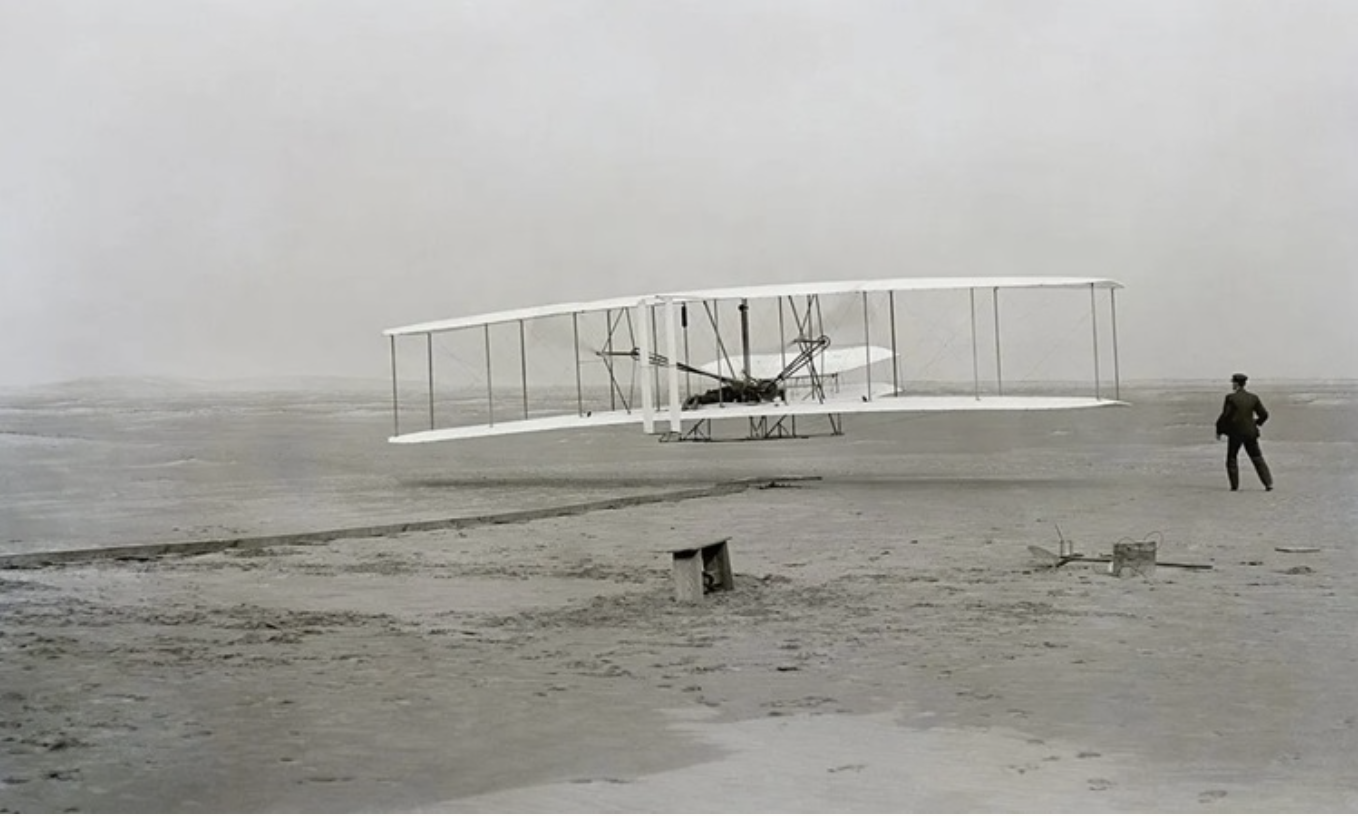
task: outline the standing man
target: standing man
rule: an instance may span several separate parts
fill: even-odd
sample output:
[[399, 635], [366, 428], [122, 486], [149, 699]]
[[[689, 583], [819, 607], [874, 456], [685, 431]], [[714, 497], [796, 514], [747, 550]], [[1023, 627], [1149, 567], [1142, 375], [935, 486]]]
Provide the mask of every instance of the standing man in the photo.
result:
[[1223, 435], [1228, 437], [1226, 467], [1231, 491], [1239, 489], [1239, 473], [1237, 459], [1240, 448], [1244, 447], [1266, 491], [1273, 490], [1273, 480], [1268, 466], [1263, 457], [1259, 444], [1260, 429], [1270, 416], [1261, 401], [1256, 395], [1246, 390], [1247, 375], [1241, 373], [1232, 374], [1233, 391], [1225, 397], [1222, 413], [1216, 422], [1216, 432], [1218, 441]]

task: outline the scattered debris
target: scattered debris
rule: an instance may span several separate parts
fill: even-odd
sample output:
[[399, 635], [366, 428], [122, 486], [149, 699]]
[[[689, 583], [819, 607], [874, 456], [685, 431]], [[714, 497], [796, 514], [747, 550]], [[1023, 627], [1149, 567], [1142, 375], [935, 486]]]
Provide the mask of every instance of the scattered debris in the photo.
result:
[[1055, 569], [1067, 563], [1074, 561], [1099, 562], [1107, 562], [1111, 559], [1104, 557], [1086, 557], [1079, 553], [1057, 554], [1036, 545], [1029, 545], [1028, 549], [1036, 557], [1046, 562], [1051, 569]]
[[[1058, 525], [1057, 526], [1059, 552], [1055, 553], [1035, 545], [1028, 545], [1029, 551], [1036, 557], [1045, 562], [1049, 568], [1056, 569], [1070, 562], [1103, 563], [1114, 565], [1115, 557], [1107, 555], [1087, 556], [1074, 551], [1074, 540], [1066, 540]], [[1154, 566], [1160, 566], [1196, 570], [1209, 570], [1213, 568], [1211, 564], [1200, 564], [1154, 561]], [[1163, 538], [1162, 534], [1155, 532], [1146, 537], [1147, 541], [1138, 543], [1149, 544], [1149, 551], [1153, 553], [1155, 545], [1149, 541], [1151, 536], [1159, 536]], [[1131, 539], [1125, 539], [1116, 546], [1123, 545]]]
[[1156, 557], [1157, 543], [1151, 540], [1136, 541], [1125, 539], [1115, 544], [1110, 569], [1111, 574], [1119, 577], [1137, 575], [1148, 578], [1153, 578], [1158, 564]]

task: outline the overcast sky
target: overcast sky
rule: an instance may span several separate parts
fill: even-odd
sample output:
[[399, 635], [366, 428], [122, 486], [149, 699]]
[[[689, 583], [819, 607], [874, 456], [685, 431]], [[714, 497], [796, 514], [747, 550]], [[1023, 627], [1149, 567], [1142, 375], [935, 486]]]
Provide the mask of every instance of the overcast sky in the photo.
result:
[[791, 2], [784, 0], [462, 2], [397, 0], [86, 2], [0, 0], [0, 384], [111, 375], [223, 378], [303, 374], [388, 376], [384, 327], [514, 307], [706, 286], [919, 275], [1101, 275], [1125, 282], [1118, 313], [1124, 379], [1221, 378], [1241, 368], [1258, 377], [1358, 377], [1358, 2]]

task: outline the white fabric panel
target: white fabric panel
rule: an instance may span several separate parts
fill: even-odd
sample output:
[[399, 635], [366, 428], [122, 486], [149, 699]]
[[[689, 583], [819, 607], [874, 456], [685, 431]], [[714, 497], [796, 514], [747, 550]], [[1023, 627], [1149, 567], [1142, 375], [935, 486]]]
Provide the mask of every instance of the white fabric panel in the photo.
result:
[[1075, 277], [993, 277], [943, 278], [907, 278], [768, 285], [692, 291], [540, 306], [427, 322], [385, 330], [384, 335], [393, 336], [433, 333], [500, 323], [569, 314], [629, 308], [644, 304], [653, 305], [670, 299], [685, 302], [708, 300], [772, 298], [871, 292], [1016, 288], [1076, 288], [1092, 286], [1101, 289], [1119, 289], [1123, 285], [1110, 279]]

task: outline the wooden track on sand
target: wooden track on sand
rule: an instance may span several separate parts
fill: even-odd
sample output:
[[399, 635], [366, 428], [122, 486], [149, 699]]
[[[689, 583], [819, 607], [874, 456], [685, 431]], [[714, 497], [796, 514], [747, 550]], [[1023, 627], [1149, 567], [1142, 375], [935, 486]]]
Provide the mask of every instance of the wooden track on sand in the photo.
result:
[[0, 555], [0, 569], [31, 569], [104, 560], [144, 561], [167, 556], [190, 556], [235, 549], [264, 548], [285, 545], [298, 546], [313, 545], [339, 539], [380, 537], [399, 534], [526, 522], [547, 518], [588, 513], [655, 503], [672, 502], [740, 493], [753, 487], [772, 486], [790, 482], [816, 480], [820, 477], [751, 477], [706, 486], [641, 495], [611, 498], [561, 506], [460, 517], [391, 523], [317, 531], [258, 536], [102, 547]]

